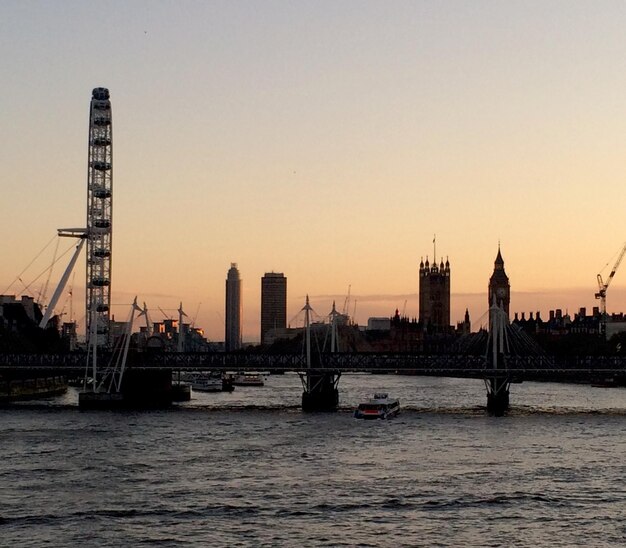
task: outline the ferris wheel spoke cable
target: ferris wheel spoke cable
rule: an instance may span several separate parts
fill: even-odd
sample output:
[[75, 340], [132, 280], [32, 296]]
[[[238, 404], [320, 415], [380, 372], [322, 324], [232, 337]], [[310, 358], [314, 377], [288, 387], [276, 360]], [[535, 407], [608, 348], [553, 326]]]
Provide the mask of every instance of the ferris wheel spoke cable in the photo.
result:
[[58, 236], [54, 235], [46, 244], [41, 250], [31, 261], [18, 275], [11, 283], [3, 292], [5, 295], [15, 283], [20, 280], [21, 277], [39, 257], [50, 245]]
[[60, 236], [57, 240], [54, 252], [51, 266], [48, 270], [48, 274], [42, 293], [40, 294], [39, 301], [43, 303], [46, 301], [49, 284], [56, 259], [60, 244]]
[[70, 251], [75, 247], [73, 243], [69, 248], [60, 255], [50, 266], [45, 269], [35, 278], [27, 285], [24, 287], [24, 291], [27, 291], [30, 287], [59, 261]]

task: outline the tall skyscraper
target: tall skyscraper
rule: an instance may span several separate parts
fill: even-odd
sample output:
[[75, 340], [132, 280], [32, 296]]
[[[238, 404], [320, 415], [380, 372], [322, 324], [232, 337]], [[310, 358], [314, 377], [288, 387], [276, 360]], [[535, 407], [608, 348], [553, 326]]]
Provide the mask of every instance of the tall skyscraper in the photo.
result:
[[261, 343], [265, 345], [267, 333], [272, 329], [279, 328], [286, 328], [287, 290], [287, 280], [283, 273], [265, 273], [261, 280]]
[[242, 312], [241, 289], [241, 279], [236, 263], [232, 263], [228, 272], [226, 282], [225, 324], [225, 351], [232, 351], [241, 348], [242, 344]]
[[499, 307], [503, 308], [508, 318], [509, 315], [510, 295], [510, 285], [508, 276], [505, 272], [503, 259], [500, 250], [500, 246], [498, 246], [498, 252], [494, 264], [494, 270], [490, 278], [488, 287], [489, 309], [494, 303]]
[[421, 260], [419, 271], [419, 321], [424, 327], [431, 328], [438, 330], [448, 330], [450, 326], [450, 265], [447, 259], [444, 265], [443, 259], [437, 266], [436, 260], [430, 265], [427, 257], [425, 264]]

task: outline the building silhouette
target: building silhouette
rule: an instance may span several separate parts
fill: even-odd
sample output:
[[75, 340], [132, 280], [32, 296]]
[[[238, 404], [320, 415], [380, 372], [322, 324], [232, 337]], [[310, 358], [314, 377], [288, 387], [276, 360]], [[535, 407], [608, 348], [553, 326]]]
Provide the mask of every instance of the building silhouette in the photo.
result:
[[286, 329], [287, 280], [283, 273], [265, 273], [261, 280], [261, 344], [266, 344], [268, 332], [274, 329]]
[[456, 333], [459, 335], [467, 335], [471, 333], [471, 323], [469, 311], [466, 307], [466, 309], [463, 322], [457, 322]]
[[447, 259], [444, 265], [443, 259], [438, 266], [436, 260], [430, 265], [427, 257], [425, 263], [421, 260], [419, 271], [419, 322], [425, 329], [444, 330], [448, 330], [450, 326], [450, 265]]
[[240, 349], [242, 345], [242, 311], [241, 288], [241, 279], [236, 263], [231, 263], [231, 266], [227, 274], [225, 298], [225, 351], [231, 351]]
[[510, 295], [510, 286], [509, 279], [505, 272], [504, 264], [499, 245], [498, 252], [494, 264], [494, 270], [490, 278], [488, 289], [489, 308], [495, 304], [504, 310], [508, 319], [509, 315]]

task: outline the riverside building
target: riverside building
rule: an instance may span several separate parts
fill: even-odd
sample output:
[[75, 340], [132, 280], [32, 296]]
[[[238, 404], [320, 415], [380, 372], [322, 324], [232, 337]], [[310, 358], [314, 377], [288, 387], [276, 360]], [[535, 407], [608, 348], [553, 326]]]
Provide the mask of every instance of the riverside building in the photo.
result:
[[276, 329], [286, 329], [287, 295], [287, 280], [283, 273], [265, 273], [261, 280], [261, 344], [266, 344], [269, 331]]

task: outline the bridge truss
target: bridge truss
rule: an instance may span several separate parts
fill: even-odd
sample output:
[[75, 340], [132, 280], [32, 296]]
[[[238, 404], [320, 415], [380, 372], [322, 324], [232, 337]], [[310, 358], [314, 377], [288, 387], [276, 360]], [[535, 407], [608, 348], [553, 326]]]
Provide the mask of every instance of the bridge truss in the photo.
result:
[[[165, 353], [152, 355], [148, 353], [129, 353], [127, 366], [136, 369], [164, 369], [190, 371], [235, 370], [247, 371], [261, 370], [275, 372], [335, 371], [339, 373], [392, 373], [466, 378], [490, 378], [496, 375], [509, 376], [513, 381], [534, 380], [577, 381], [609, 376], [626, 381], [626, 356], [577, 356], [560, 358], [545, 356], [507, 356], [507, 369], [495, 373], [484, 356], [450, 355], [425, 355], [402, 353], [322, 353], [318, 367], [308, 369], [305, 356], [298, 354], [273, 354], [232, 352], [228, 353]], [[43, 370], [58, 374], [84, 372], [86, 355], [82, 353], [68, 354], [0, 354], [0, 373], [21, 370]], [[102, 354], [102, 360], [107, 360], [107, 354]]]

